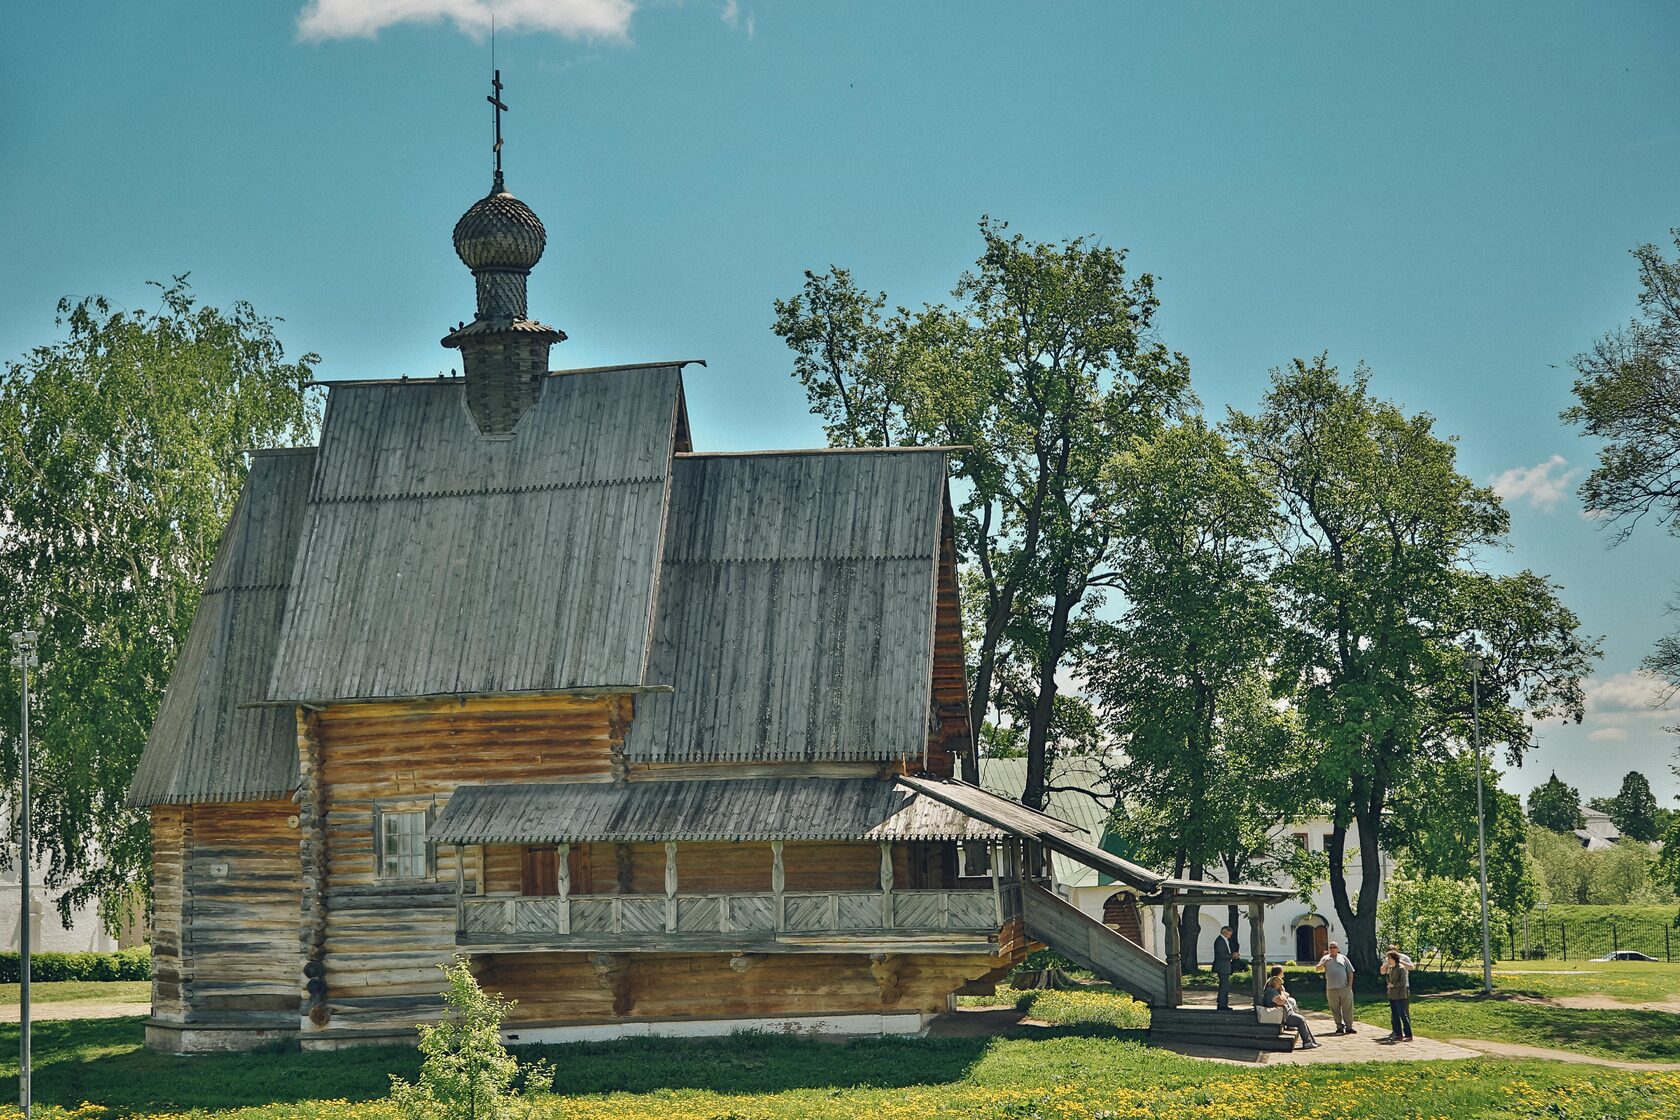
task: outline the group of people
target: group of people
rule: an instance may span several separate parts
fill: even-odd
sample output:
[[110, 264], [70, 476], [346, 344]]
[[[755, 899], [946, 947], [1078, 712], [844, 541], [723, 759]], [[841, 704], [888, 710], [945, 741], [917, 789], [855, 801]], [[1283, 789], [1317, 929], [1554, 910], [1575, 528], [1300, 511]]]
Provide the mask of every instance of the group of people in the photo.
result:
[[[1326, 997], [1337, 1035], [1358, 1033], [1354, 1015], [1354, 965], [1334, 941], [1315, 966], [1324, 977]], [[1379, 972], [1384, 976], [1391, 1015], [1391, 1033], [1377, 1041], [1384, 1043], [1411, 1042], [1413, 1037], [1409, 1008], [1412, 961], [1397, 945], [1389, 945]], [[1286, 990], [1283, 966], [1272, 966], [1259, 996], [1259, 1006], [1284, 1010], [1284, 1025], [1295, 1029], [1303, 1050], [1321, 1046], [1293, 996]], [[1214, 944], [1213, 969], [1219, 981], [1217, 1006], [1222, 1010], [1229, 1010], [1230, 975], [1240, 960], [1232, 928], [1224, 926]]]

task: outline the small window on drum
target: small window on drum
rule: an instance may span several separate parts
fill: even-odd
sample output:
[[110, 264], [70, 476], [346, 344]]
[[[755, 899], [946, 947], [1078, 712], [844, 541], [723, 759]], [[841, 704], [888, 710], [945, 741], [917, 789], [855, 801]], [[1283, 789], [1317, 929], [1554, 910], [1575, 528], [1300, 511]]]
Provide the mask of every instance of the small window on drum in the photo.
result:
[[430, 814], [426, 809], [409, 811], [381, 810], [377, 817], [377, 866], [379, 879], [419, 879], [427, 877], [430, 872], [430, 852], [426, 836]]

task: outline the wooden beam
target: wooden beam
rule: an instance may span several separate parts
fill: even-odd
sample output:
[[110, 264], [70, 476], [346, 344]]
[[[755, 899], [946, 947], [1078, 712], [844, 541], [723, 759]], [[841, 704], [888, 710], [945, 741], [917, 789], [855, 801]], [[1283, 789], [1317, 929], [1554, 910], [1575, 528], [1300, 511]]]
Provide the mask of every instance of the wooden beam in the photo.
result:
[[678, 884], [677, 843], [667, 841], [664, 846], [665, 854], [665, 927], [668, 932], [675, 932], [677, 928], [677, 896]]
[[771, 885], [773, 897], [774, 927], [778, 932], [786, 928], [785, 885], [784, 842], [780, 840], [773, 840], [770, 844], [772, 854]]
[[1167, 1006], [1175, 1007], [1182, 1003], [1182, 960], [1178, 920], [1179, 912], [1177, 902], [1170, 890], [1162, 893], [1162, 919], [1164, 927], [1165, 953], [1167, 972]]
[[1250, 926], [1250, 958], [1254, 1004], [1257, 1009], [1260, 1005], [1260, 998], [1265, 979], [1266, 960], [1265, 956], [1264, 907], [1256, 902], [1248, 905], [1248, 914]]
[[880, 852], [880, 873], [882, 920], [882, 928], [889, 930], [893, 928], [893, 907], [892, 896], [894, 875], [891, 842], [883, 841], [879, 844]]

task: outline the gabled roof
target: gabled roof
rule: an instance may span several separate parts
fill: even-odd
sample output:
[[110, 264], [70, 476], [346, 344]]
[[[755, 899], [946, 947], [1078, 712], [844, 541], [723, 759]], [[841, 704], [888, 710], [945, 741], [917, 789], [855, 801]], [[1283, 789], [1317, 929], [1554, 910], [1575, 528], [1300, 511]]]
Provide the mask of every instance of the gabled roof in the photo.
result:
[[[1110, 809], [1114, 802], [1112, 791], [1095, 759], [1071, 758], [1059, 761], [1049, 784], [1058, 788], [1046, 794], [1045, 813], [1078, 827], [1087, 843], [1100, 848], [1104, 846]], [[1022, 797], [1026, 782], [1026, 759], [982, 757], [979, 761], [981, 786], [990, 792], [1017, 801]], [[1058, 853], [1053, 859], [1056, 882], [1069, 887], [1096, 886], [1105, 878], [1097, 869]]]
[[674, 467], [648, 684], [671, 686], [673, 692], [641, 698], [625, 744], [629, 758], [646, 761], [895, 759], [921, 757], [928, 737], [935, 596], [947, 458], [939, 448], [677, 456]]
[[267, 697], [278, 702], [307, 702], [638, 686], [643, 682], [671, 456], [678, 423], [678, 365], [550, 376], [540, 401], [523, 416], [510, 438], [484, 438], [463, 406], [460, 380], [360, 383], [332, 388], [293, 592]]
[[244, 800], [284, 797], [295, 787], [297, 776], [296, 722], [291, 709], [242, 707], [269, 676], [285, 606], [314, 464], [314, 448], [254, 453], [249, 473], [228, 526], [129, 791], [130, 804]]
[[473, 785], [458, 787], [428, 833], [431, 840], [449, 843], [547, 843], [697, 841], [863, 841], [996, 839], [1001, 831], [893, 782], [873, 779], [770, 779]]

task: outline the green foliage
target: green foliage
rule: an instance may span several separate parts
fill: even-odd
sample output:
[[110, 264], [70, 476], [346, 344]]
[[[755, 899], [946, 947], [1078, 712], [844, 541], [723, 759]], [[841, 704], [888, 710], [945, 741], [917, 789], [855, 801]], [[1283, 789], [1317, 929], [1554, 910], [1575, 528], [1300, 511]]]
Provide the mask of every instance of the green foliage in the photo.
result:
[[1589, 851], [1572, 835], [1531, 826], [1528, 843], [1537, 868], [1543, 896], [1552, 904], [1605, 905], [1658, 905], [1676, 902], [1673, 886], [1664, 878], [1654, 854], [1644, 845], [1632, 842], [1617, 844], [1607, 850]]
[[1553, 771], [1546, 782], [1532, 790], [1529, 795], [1528, 818], [1535, 825], [1560, 833], [1568, 833], [1584, 827], [1585, 822], [1582, 814], [1580, 793], [1577, 789], [1562, 782]]
[[1054, 244], [1029, 242], [999, 222], [983, 219], [981, 257], [952, 290], [954, 303], [886, 313], [886, 297], [860, 288], [845, 268], [806, 274], [800, 293], [776, 302], [775, 331], [794, 353], [794, 370], [835, 446], [938, 442], [958, 446], [953, 465], [966, 484], [957, 516], [972, 639], [971, 727], [982, 728], [994, 704], [1020, 732], [1029, 768], [1024, 800], [1039, 806], [1060, 724], [1089, 718], [1058, 699], [1057, 673], [1071, 662], [1101, 601], [1114, 551], [1117, 496], [1103, 481], [1113, 455], [1152, 434], [1189, 402], [1187, 362], [1153, 338], [1158, 304], [1151, 275], [1128, 276], [1123, 251], [1077, 239]]
[[[1578, 619], [1560, 603], [1556, 586], [1529, 571], [1503, 577], [1486, 571], [1479, 557], [1505, 544], [1509, 518], [1492, 491], [1473, 483], [1457, 469], [1454, 442], [1437, 434], [1428, 414], [1410, 414], [1371, 395], [1365, 368], [1345, 377], [1322, 356], [1279, 370], [1257, 414], [1232, 413], [1232, 436], [1279, 499], [1284, 524], [1273, 580], [1285, 632], [1275, 663], [1280, 690], [1293, 695], [1314, 753], [1314, 790], [1331, 805], [1330, 888], [1357, 967], [1375, 968], [1379, 851], [1391, 845], [1389, 807], [1396, 792], [1432, 782], [1434, 773], [1471, 737], [1472, 696], [1465, 647], [1475, 641], [1486, 651], [1481, 680], [1482, 739], [1517, 758], [1532, 745], [1532, 726], [1543, 718], [1582, 718], [1582, 678], [1598, 650], [1577, 635]], [[1358, 826], [1362, 875], [1357, 898], [1350, 895], [1346, 874], [1348, 829]]]
[[[6, 364], [0, 384], [0, 614], [11, 625], [39, 619], [41, 668], [36, 686], [35, 833], [48, 887], [66, 887], [59, 906], [66, 913], [95, 898], [107, 924], [115, 928], [148, 880], [149, 836], [146, 816], [124, 804], [126, 791], [246, 469], [241, 450], [307, 440], [314, 429], [317, 411], [307, 390], [316, 356], [287, 362], [271, 321], [241, 302], [226, 311], [196, 305], [184, 277], [159, 288], [160, 310], [116, 311], [100, 296], [59, 303], [59, 321], [67, 336]], [[18, 771], [17, 675], [0, 676], [0, 777], [14, 782]]]
[[[1474, 754], [1465, 751], [1451, 757], [1436, 768], [1429, 783], [1413, 783], [1398, 792], [1393, 809], [1393, 849], [1410, 871], [1425, 878], [1476, 879], [1479, 873]], [[1504, 910], [1515, 914], [1532, 906], [1540, 897], [1539, 877], [1528, 845], [1528, 827], [1519, 798], [1498, 788], [1498, 772], [1483, 760], [1484, 823], [1490, 896]]]
[[[1476, 881], [1427, 877], [1413, 878], [1395, 876], [1378, 910], [1379, 936], [1384, 944], [1398, 944], [1421, 964], [1434, 956], [1443, 965], [1481, 957], [1481, 915], [1479, 885]], [[1490, 915], [1492, 929], [1502, 929], [1506, 920], [1502, 911]]]
[[1656, 841], [1661, 835], [1659, 824], [1659, 806], [1646, 776], [1638, 771], [1630, 771], [1624, 777], [1617, 795], [1607, 800], [1606, 806], [1602, 811], [1607, 813], [1625, 838], [1646, 843]]
[[[390, 1099], [402, 1120], [498, 1120], [517, 1115], [521, 1100], [514, 1086], [520, 1070], [501, 1042], [500, 1022], [512, 1003], [482, 992], [464, 958], [459, 958], [443, 968], [449, 984], [444, 993], [445, 1011], [439, 1023], [419, 1026], [419, 1048], [422, 1058], [418, 1079], [414, 1084], [392, 1074]], [[545, 1091], [553, 1082], [551, 1067], [537, 1073], [535, 1082]]]
[[[108, 953], [84, 952], [31, 952], [31, 980], [45, 982], [68, 981], [124, 981], [147, 980], [151, 978], [151, 952], [149, 947], [142, 946]], [[0, 956], [0, 983], [15, 984], [20, 981], [20, 955], [16, 952], [2, 952]]]

